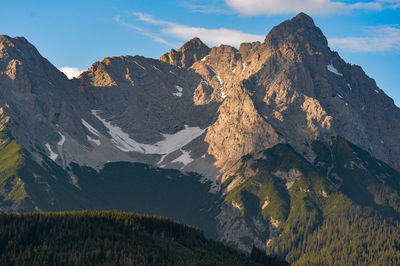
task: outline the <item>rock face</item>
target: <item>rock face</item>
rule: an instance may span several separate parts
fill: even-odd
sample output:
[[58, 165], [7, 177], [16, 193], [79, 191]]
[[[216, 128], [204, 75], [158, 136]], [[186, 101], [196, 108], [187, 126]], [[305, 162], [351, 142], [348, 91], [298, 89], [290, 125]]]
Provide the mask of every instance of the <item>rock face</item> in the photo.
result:
[[[209, 145], [209, 151], [217, 160], [217, 165], [225, 171], [229, 161], [236, 160], [245, 154], [255, 152], [262, 147], [267, 148], [280, 142], [290, 143], [299, 153], [304, 154], [311, 162], [315, 156], [310, 148], [312, 141], [318, 139], [325, 139], [332, 135], [340, 135], [370, 152], [378, 158], [399, 169], [398, 156], [399, 150], [396, 146], [399, 140], [399, 135], [393, 133], [400, 131], [399, 123], [400, 111], [386, 94], [377, 87], [374, 81], [365, 75], [360, 67], [345, 63], [336, 52], [332, 52], [327, 45], [327, 41], [320, 29], [316, 27], [310, 17], [302, 13], [291, 20], [286, 21], [271, 30], [263, 43], [242, 44], [239, 50], [228, 46], [213, 47], [209, 55], [202, 61], [195, 63], [192, 68], [202, 75], [214, 88], [214, 93], [219, 89], [221, 101], [216, 95], [214, 100], [223, 102], [218, 111], [219, 115], [217, 121], [208, 131], [206, 140]], [[239, 132], [240, 137], [236, 139], [236, 145], [245, 147], [241, 153], [230, 140]], [[252, 133], [248, 134], [245, 129], [247, 121], [251, 121]], [[222, 154], [218, 146], [224, 146]], [[240, 121], [235, 120], [236, 115]]]
[[[400, 171], [400, 110], [388, 96], [357, 66], [344, 62], [336, 52], [331, 51], [324, 35], [309, 16], [301, 13], [273, 28], [263, 42], [245, 43], [238, 49], [226, 45], [210, 48], [196, 38], [183, 45], [178, 51], [172, 50], [156, 60], [137, 56], [108, 57], [94, 64], [77, 78], [70, 80], [40, 55], [38, 51], [23, 38], [0, 37], [0, 103], [9, 119], [8, 127], [12, 135], [40, 164], [44, 155], [68, 171], [71, 162], [100, 170], [105, 163], [122, 161], [147, 163], [155, 166], [195, 172], [213, 181], [213, 192], [217, 190], [241, 168], [243, 156], [256, 154], [281, 143], [287, 143], [312, 164], [317, 157], [311, 145], [316, 141], [327, 141], [333, 136], [339, 135], [367, 151], [373, 156]], [[242, 228], [251, 239], [257, 234], [269, 234], [268, 224], [260, 224], [259, 216], [250, 222], [243, 221], [236, 212], [240, 205], [222, 205], [219, 218], [222, 240], [244, 246], [241, 240], [228, 239], [235, 234], [228, 228]], [[229, 183], [229, 192], [253, 174], [249, 168], [244, 176]], [[79, 181], [71, 173], [71, 181], [79, 188]], [[262, 243], [264, 239], [254, 238], [255, 243]], [[264, 199], [266, 206], [270, 206], [270, 199]], [[258, 226], [254, 232], [252, 223]]]
[[[58, 150], [58, 142], [65, 136], [65, 140], [56, 161], [64, 166], [72, 162], [98, 168], [108, 161], [139, 161], [161, 166], [200, 171], [198, 165], [210, 165], [202, 173], [213, 179], [218, 175], [224, 182], [225, 174], [234, 170], [235, 162], [245, 155], [269, 148], [278, 143], [288, 143], [312, 162], [314, 155], [310, 147], [312, 141], [338, 134], [370, 152], [376, 157], [400, 170], [398, 159], [400, 151], [398, 146], [400, 135], [399, 110], [394, 104], [359, 67], [347, 64], [327, 46], [327, 40], [309, 16], [302, 13], [291, 20], [285, 21], [271, 30], [264, 42], [244, 43], [237, 49], [224, 45], [210, 49], [196, 37], [177, 50], [164, 55], [158, 60], [149, 59], [138, 56], [112, 57], [96, 63], [79, 77], [70, 81], [38, 53], [36, 49], [23, 38], [1, 37], [1, 53], [0, 78], [2, 86], [1, 105], [9, 104], [10, 117], [19, 125], [10, 127], [14, 135], [30, 152], [50, 154], [44, 144], [48, 143], [53, 151]], [[196, 130], [204, 132], [168, 149], [136, 149], [129, 146], [156, 145], [177, 133], [192, 133]], [[182, 144], [187, 145], [197, 137], [201, 138], [190, 148], [185, 149]], [[180, 162], [186, 151], [190, 154], [185, 162]], [[118, 147], [118, 141], [124, 142], [125, 148]], [[91, 132], [85, 124], [91, 126], [97, 133]], [[204, 162], [193, 162], [199, 158]]]
[[173, 49], [169, 52], [160, 57], [159, 60], [173, 65], [185, 68], [192, 66], [195, 62], [200, 60], [210, 53], [210, 48], [203, 43], [199, 38], [194, 38], [188, 42], [184, 45], [177, 51]]

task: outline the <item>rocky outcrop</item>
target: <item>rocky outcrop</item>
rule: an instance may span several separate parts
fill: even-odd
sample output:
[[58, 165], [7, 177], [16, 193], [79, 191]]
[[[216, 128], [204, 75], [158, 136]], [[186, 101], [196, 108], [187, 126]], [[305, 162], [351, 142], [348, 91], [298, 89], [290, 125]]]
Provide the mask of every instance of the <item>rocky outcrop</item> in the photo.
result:
[[200, 60], [206, 56], [210, 52], [210, 48], [203, 43], [199, 38], [194, 38], [186, 43], [177, 51], [173, 49], [169, 52], [160, 57], [159, 60], [179, 67], [186, 68], [192, 66], [195, 62]]

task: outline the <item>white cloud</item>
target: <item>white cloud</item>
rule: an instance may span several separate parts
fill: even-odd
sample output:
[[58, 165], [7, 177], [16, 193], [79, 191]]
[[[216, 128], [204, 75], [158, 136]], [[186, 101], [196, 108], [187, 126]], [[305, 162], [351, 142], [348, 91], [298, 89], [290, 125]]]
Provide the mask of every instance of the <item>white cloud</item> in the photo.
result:
[[[176, 47], [176, 44], [173, 44], [167, 41], [163, 38], [156, 34], [150, 31], [144, 29], [135, 25], [128, 23], [119, 16], [116, 16], [114, 19], [116, 22], [126, 27], [131, 29], [140, 34], [144, 36], [146, 36], [152, 39], [156, 42], [164, 44], [169, 46]], [[146, 17], [143, 17], [143, 21], [145, 18]], [[140, 14], [142, 13], [137, 13]]]
[[198, 3], [198, 1], [193, 0], [191, 1], [186, 1], [182, 3], [182, 6], [188, 9], [189, 9], [193, 12], [195, 12], [207, 14], [226, 14], [230, 15], [234, 13], [234, 11], [224, 5], [224, 1], [208, 1], [200, 3]]
[[344, 2], [327, 0], [225, 0], [227, 5], [241, 14], [246, 15], [256, 15], [267, 14], [271, 15], [284, 14], [290, 14], [302, 12], [313, 14], [319, 14], [338, 13], [347, 12], [358, 9], [361, 10], [376, 10], [378, 11], [386, 9], [396, 9], [400, 7], [400, 0], [379, 0], [367, 2], [359, 2], [348, 4]]
[[174, 36], [182, 40], [188, 40], [194, 37], [198, 37], [204, 42], [212, 46], [217, 46], [223, 44], [229, 45], [237, 47], [243, 42], [262, 41], [266, 36], [260, 35], [250, 34], [234, 30], [224, 28], [214, 29], [210, 29], [198, 27], [192, 27], [184, 25], [176, 25], [174, 26], [168, 27], [163, 30], [166, 33]]
[[74, 67], [65, 66], [58, 69], [65, 74], [69, 79], [71, 79], [80, 75], [84, 70], [81, 70], [75, 67]]
[[194, 37], [198, 37], [204, 42], [212, 46], [223, 44], [230, 45], [238, 47], [241, 43], [246, 42], [257, 41], [261, 41], [266, 37], [262, 35], [250, 34], [235, 30], [224, 28], [213, 29], [209, 29], [201, 27], [194, 27], [176, 23], [157, 19], [150, 15], [136, 12], [138, 13], [133, 13], [138, 19], [144, 22], [154, 25], [158, 25], [162, 27], [161, 31], [165, 34], [172, 36], [181, 40], [188, 40]]
[[329, 38], [329, 45], [334, 48], [341, 49], [345, 51], [354, 52], [391, 52], [393, 51], [400, 52], [400, 28], [397, 26], [382, 26], [378, 27], [372, 27], [367, 30], [367, 37], [356, 37], [334, 38]]

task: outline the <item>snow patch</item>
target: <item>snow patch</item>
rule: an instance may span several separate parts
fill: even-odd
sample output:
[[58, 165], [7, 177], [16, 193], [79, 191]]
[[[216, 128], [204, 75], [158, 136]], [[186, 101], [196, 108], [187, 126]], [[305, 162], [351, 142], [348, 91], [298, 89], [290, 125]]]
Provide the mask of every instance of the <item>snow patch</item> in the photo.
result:
[[61, 140], [57, 143], [59, 146], [63, 146], [64, 143], [66, 139], [64, 135], [58, 131], [59, 135], [61, 136]]
[[170, 162], [172, 162], [172, 163], [176, 162], [180, 162], [183, 163], [184, 166], [182, 168], [186, 167], [188, 164], [194, 161], [195, 160], [191, 158], [190, 153], [189, 151], [186, 151], [182, 149], [179, 150], [182, 152], [182, 155], [181, 155], [177, 158]]
[[144, 147], [143, 149], [140, 144], [131, 139], [127, 133], [123, 132], [121, 128], [116, 126], [114, 126], [109, 122], [102, 118], [98, 115], [99, 110], [92, 110], [92, 114], [99, 120], [100, 120], [107, 129], [112, 138], [111, 141], [117, 148], [125, 152], [135, 151], [143, 153], [145, 153]]
[[133, 61], [134, 63], [144, 70], [146, 70], [146, 68], [138, 63], [137, 61]]
[[59, 154], [54, 153], [51, 148], [49, 144], [50, 143], [46, 143], [45, 145], [48, 150], [50, 153], [49, 158], [54, 161], [57, 159], [58, 155]]
[[137, 142], [129, 137], [129, 135], [123, 131], [120, 127], [112, 125], [111, 122], [104, 119], [99, 115], [100, 110], [91, 110], [92, 114], [99, 120], [100, 120], [107, 129], [112, 138], [111, 140], [117, 148], [125, 152], [129, 152], [133, 151], [146, 154], [158, 154], [163, 155], [168, 154], [172, 152], [181, 148], [189, 143], [193, 140], [200, 136], [205, 132], [207, 128], [203, 129], [196, 127], [190, 127], [185, 124], [185, 128], [173, 134], [161, 134], [165, 139], [153, 144], [145, 144]]
[[350, 90], [351, 92], [352, 90], [352, 88], [350, 84], [348, 82], [347, 85]]
[[175, 92], [171, 94], [175, 96], [178, 97], [182, 97], [183, 93], [181, 92]]
[[206, 56], [204, 56], [201, 60], [202, 62], [206, 61], [206, 59], [210, 56], [208, 55]]
[[343, 76], [343, 74], [339, 72], [338, 71], [332, 64], [331, 64], [327, 66], [327, 70], [337, 75], [342, 76]]
[[101, 144], [101, 141], [98, 139], [91, 138], [91, 137], [87, 135], [87, 140], [91, 142], [92, 142], [98, 146], [102, 145]]
[[177, 92], [171, 94], [178, 97], [181, 97], [183, 94], [183, 88], [177, 85], [173, 86], [177, 89]]
[[235, 73], [236, 72], [236, 68], [235, 67], [232, 71], [232, 73]]
[[374, 91], [379, 94], [379, 91], [377, 90]]
[[160, 69], [153, 65], [152, 66], [153, 68], [160, 72], [162, 72]]
[[180, 92], [184, 91], [183, 90], [183, 88], [177, 85], [173, 86]]
[[99, 137], [99, 132], [93, 127], [83, 119], [81, 119], [82, 124], [86, 127], [89, 131], [90, 132], [95, 135]]
[[152, 145], [152, 153], [156, 153], [161, 154], [170, 153], [176, 150], [181, 148], [189, 143], [193, 140], [200, 136], [205, 132], [207, 128], [203, 129], [199, 127], [190, 127], [187, 125], [185, 125], [185, 128], [179, 131], [174, 134], [161, 134], [165, 139]]
[[245, 71], [246, 67], [245, 63], [242, 63], [242, 72]]
[[337, 94], [338, 97], [343, 99], [343, 97], [339, 94]]
[[221, 86], [223, 83], [218, 73], [208, 64], [206, 64], [213, 73], [214, 73], [220, 84]]
[[170, 74], [175, 75], [176, 75], [173, 71], [169, 71]]
[[165, 155], [162, 155], [160, 159], [157, 163], [158, 165], [162, 163], [165, 158], [168, 154], [163, 154]]
[[171, 94], [174, 96], [179, 97], [180, 97], [184, 94], [180, 92], [176, 92]]

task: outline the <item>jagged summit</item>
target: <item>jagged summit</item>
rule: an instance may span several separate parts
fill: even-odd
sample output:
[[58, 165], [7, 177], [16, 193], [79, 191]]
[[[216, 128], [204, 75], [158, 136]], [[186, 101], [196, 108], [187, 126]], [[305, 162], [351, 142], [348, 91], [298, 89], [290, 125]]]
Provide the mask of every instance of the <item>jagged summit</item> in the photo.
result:
[[328, 43], [326, 38], [320, 29], [314, 23], [313, 19], [305, 13], [299, 13], [298, 15], [291, 19], [283, 22], [273, 28], [267, 36], [264, 42], [275, 47], [288, 42], [302, 44], [308, 43], [315, 50], [324, 51], [328, 52]]
[[204, 48], [208, 48], [198, 37], [194, 37], [189, 41], [185, 43], [182, 47], [177, 50], [179, 51], [183, 51], [181, 50], [192, 48], [199, 49]]
[[210, 52], [210, 48], [202, 42], [199, 38], [196, 37], [185, 43], [182, 47], [177, 50], [171, 49], [170, 52], [165, 54], [158, 59], [160, 60], [173, 65], [186, 68], [191, 66], [195, 62], [201, 59], [205, 56]]
[[0, 58], [2, 58], [2, 61], [9, 59], [15, 59], [28, 61], [33, 59], [41, 58], [41, 56], [37, 49], [23, 37], [11, 37], [7, 35], [0, 35]]
[[296, 23], [303, 25], [315, 26], [313, 19], [308, 15], [305, 13], [301, 12], [294, 17], [291, 20]]
[[2, 87], [8, 87], [20, 91], [31, 91], [31, 89], [39, 86], [43, 87], [43, 83], [49, 84], [49, 80], [53, 85], [60, 81], [65, 82], [68, 78], [45, 58], [43, 58], [37, 49], [23, 37], [12, 37], [5, 35], [0, 35], [0, 82], [4, 82]]
[[14, 43], [22, 43], [29, 44], [25, 37], [11, 37], [7, 35], [0, 35], [0, 42], [3, 46], [5, 43], [8, 44], [10, 46], [14, 46]]

